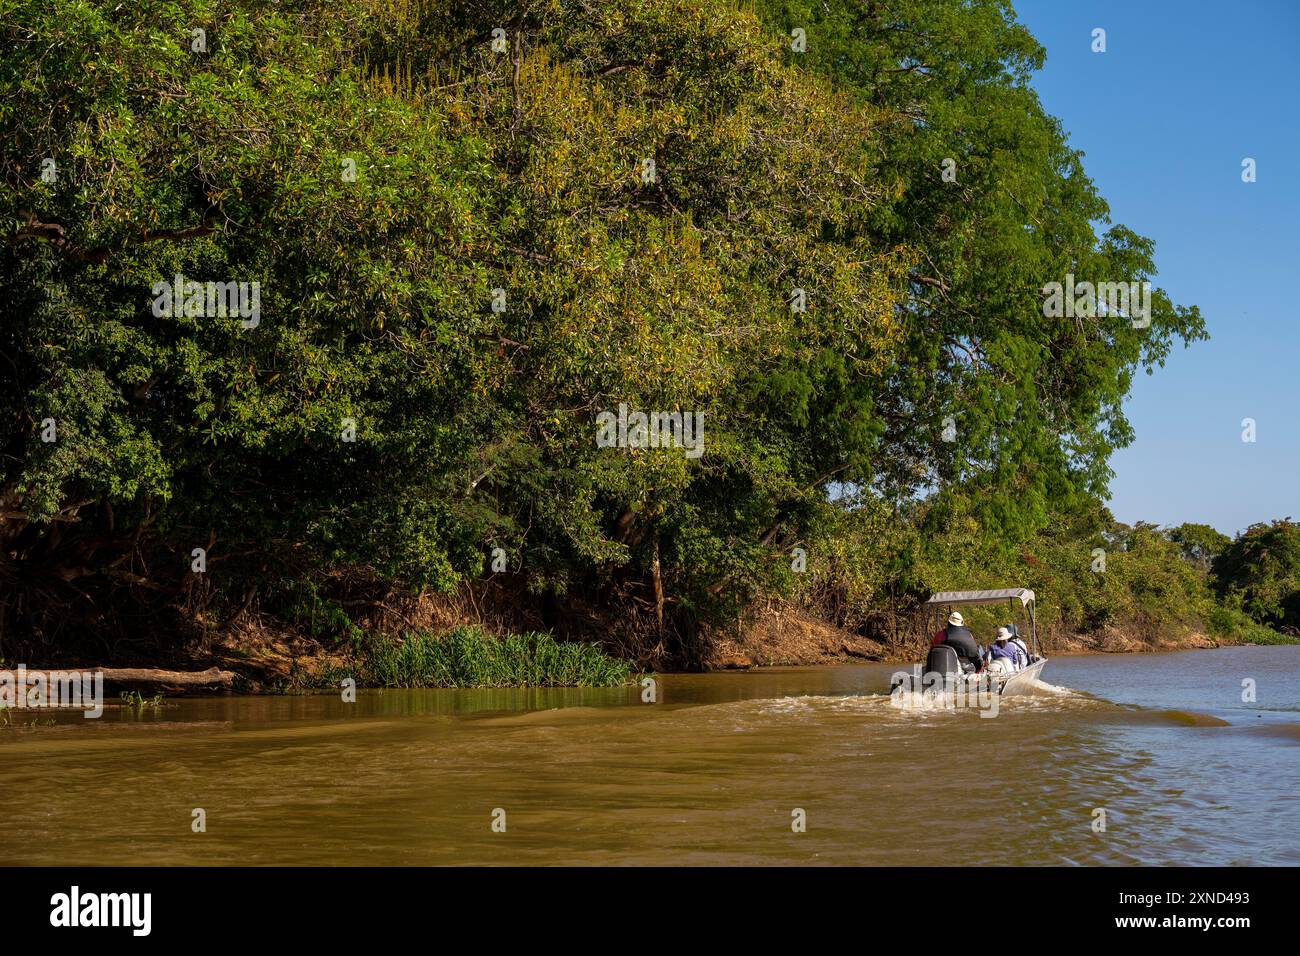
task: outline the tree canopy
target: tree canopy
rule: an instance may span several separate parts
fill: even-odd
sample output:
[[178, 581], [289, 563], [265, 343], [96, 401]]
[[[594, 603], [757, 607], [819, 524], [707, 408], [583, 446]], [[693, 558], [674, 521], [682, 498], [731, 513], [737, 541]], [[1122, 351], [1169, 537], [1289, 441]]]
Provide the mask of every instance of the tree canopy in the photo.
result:
[[1288, 518], [1254, 525], [1225, 546], [1214, 560], [1213, 567], [1215, 585], [1220, 595], [1232, 606], [1240, 607], [1253, 618], [1279, 630], [1300, 635], [1300, 525]]
[[[14, 3], [0, 12], [3, 158], [3, 297], [0, 492], [4, 633], [49, 644], [64, 630], [134, 634], [132, 608], [287, 606], [302, 587], [335, 572], [361, 572], [399, 587], [449, 590], [487, 574], [495, 548], [528, 593], [665, 608], [675, 633], [777, 586], [788, 551], [826, 526], [843, 491], [900, 508], [929, 494], [923, 518], [938, 527], [967, 512], [1009, 547], [1105, 494], [1109, 453], [1134, 437], [1120, 407], [1136, 371], [1162, 365], [1173, 344], [1205, 337], [1200, 314], [1155, 289], [1147, 328], [1112, 310], [1069, 319], [1047, 317], [1042, 286], [1051, 281], [1144, 282], [1155, 276], [1152, 242], [1117, 223], [1028, 81], [1044, 54], [1005, 2], [760, 3], [748, 11], [720, 0], [477, 2], [351, 0]], [[703, 416], [703, 450], [598, 447], [596, 417], [619, 408]], [[156, 306], [158, 283], [255, 283], [257, 318]]]

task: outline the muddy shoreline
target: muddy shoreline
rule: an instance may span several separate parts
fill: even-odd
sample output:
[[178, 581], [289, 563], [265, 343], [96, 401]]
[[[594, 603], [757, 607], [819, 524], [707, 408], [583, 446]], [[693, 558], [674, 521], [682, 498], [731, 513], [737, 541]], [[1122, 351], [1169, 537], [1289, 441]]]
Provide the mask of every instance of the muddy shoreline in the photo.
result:
[[[773, 611], [739, 635], [719, 635], [712, 638], [713, 651], [709, 659], [709, 669], [745, 669], [762, 666], [807, 666], [870, 662], [885, 663], [913, 663], [924, 655], [927, 643], [919, 633], [894, 641], [877, 640], [835, 627], [801, 611]], [[1196, 630], [1149, 639], [1132, 629], [1108, 626], [1094, 633], [1053, 633], [1039, 636], [1043, 651], [1048, 657], [1104, 653], [1149, 653], [1230, 646]]]
[[[321, 688], [324, 674], [346, 673], [354, 667], [349, 655], [329, 650], [315, 641], [290, 634], [266, 635], [254, 645], [237, 639], [215, 642], [191, 658], [143, 665], [159, 670], [115, 670], [111, 662], [87, 662], [77, 669], [64, 664], [60, 669], [106, 672], [111, 691], [160, 691], [170, 696], [227, 692], [261, 694]], [[739, 633], [708, 635], [709, 652], [697, 671], [740, 671], [770, 667], [817, 667], [867, 663], [912, 664], [923, 656], [926, 642], [919, 636], [897, 641], [880, 641], [835, 627], [803, 612], [786, 610], [769, 613]], [[1052, 634], [1041, 639], [1044, 652], [1050, 657], [1102, 654], [1145, 654], [1231, 646], [1195, 630], [1153, 641], [1113, 626], [1092, 634]], [[197, 679], [199, 671], [220, 675], [220, 681], [203, 682]], [[27, 665], [30, 671], [40, 669], [38, 665]]]

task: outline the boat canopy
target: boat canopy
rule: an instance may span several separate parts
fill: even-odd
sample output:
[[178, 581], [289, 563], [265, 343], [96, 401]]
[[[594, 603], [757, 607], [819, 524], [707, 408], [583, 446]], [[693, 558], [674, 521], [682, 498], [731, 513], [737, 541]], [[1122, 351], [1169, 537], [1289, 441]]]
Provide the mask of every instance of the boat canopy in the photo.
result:
[[975, 605], [1000, 603], [1011, 600], [1019, 600], [1024, 607], [1035, 600], [1035, 592], [1026, 588], [1011, 588], [991, 590], [940, 592], [933, 594], [925, 604], [930, 605]]

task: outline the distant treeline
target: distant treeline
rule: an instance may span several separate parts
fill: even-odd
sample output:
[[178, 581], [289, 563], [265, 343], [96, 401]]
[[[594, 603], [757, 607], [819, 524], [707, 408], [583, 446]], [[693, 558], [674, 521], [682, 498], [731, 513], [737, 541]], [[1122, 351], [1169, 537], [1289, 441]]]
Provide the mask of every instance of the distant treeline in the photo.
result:
[[[942, 590], [1027, 586], [1038, 593], [1038, 628], [1046, 639], [1114, 633], [1140, 642], [1169, 643], [1196, 632], [1224, 643], [1273, 643], [1300, 638], [1300, 526], [1289, 519], [1255, 525], [1234, 539], [1198, 523], [1163, 529], [1143, 522], [1133, 527], [1116, 521], [1099, 504], [1070, 516], [1062, 514], [1028, 538], [1007, 542], [979, 525], [968, 504], [945, 496], [943, 507], [933, 499], [898, 515], [876, 505], [842, 512], [824, 539], [811, 548], [808, 575], [789, 575], [789, 592], [807, 609], [844, 628], [887, 639], [912, 637], [919, 633], [915, 611], [928, 594]], [[1004, 621], [1006, 609], [975, 615], [986, 629]]]
[[[1153, 242], [1117, 223], [1028, 81], [1044, 52], [1001, 1], [760, 2], [745, 9], [721, 0], [477, 2], [397, 0], [135, 4], [15, 0], [0, 11], [0, 86], [19, 93], [1, 107], [0, 303], [0, 654], [12, 659], [177, 653], [249, 617], [339, 643], [360, 639], [359, 612], [416, 592], [502, 597], [562, 636], [606, 637], [650, 665], [696, 658], [701, 627], [739, 620], [762, 598], [814, 599], [851, 627], [876, 628], [928, 588], [1027, 581], [1060, 604], [1060, 627], [1088, 627], [1138, 613], [1155, 622], [1216, 614], [1221, 629], [1294, 625], [1294, 590], [1281, 594], [1246, 545], [1218, 548], [1223, 574], [1180, 556], [1188, 545], [1148, 528], [1121, 529], [1100, 517], [1111, 451], [1134, 438], [1121, 406], [1134, 375], [1205, 335], [1200, 313], [1155, 288], [1141, 324], [1112, 308], [1049, 318], [1040, 299], [1045, 282], [1146, 282], [1154, 278]], [[597, 443], [597, 422], [623, 408], [695, 424], [692, 449]], [[1091, 572], [1092, 547], [1108, 548], [1106, 572]], [[806, 551], [805, 577], [792, 578], [794, 548]]]

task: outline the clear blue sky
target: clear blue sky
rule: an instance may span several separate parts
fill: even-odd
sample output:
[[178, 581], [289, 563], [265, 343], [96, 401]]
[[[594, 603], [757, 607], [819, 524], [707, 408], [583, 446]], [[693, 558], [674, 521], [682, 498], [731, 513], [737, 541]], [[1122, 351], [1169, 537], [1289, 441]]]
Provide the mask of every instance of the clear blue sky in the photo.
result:
[[[1300, 221], [1300, 1], [1212, 2], [1205, 0], [1013, 0], [1018, 16], [1047, 50], [1047, 64], [1033, 82], [1047, 110], [1061, 120], [1074, 148], [1082, 150], [1087, 171], [1111, 206], [1111, 218], [1156, 241], [1157, 281], [1177, 303], [1200, 305], [1211, 340], [1175, 350], [1151, 378], [1139, 372], [1125, 410], [1137, 433], [1135, 444], [1114, 454], [1111, 509], [1120, 521], [1204, 522], [1230, 535], [1257, 521], [1300, 515]], [[1257, 182], [1241, 182], [1241, 161], [1248, 156], [1257, 161]], [[1257, 421], [1257, 442], [1243, 443], [1241, 421], [1248, 417]], [[1092, 29], [1106, 29], [1107, 52], [1092, 53]]]

